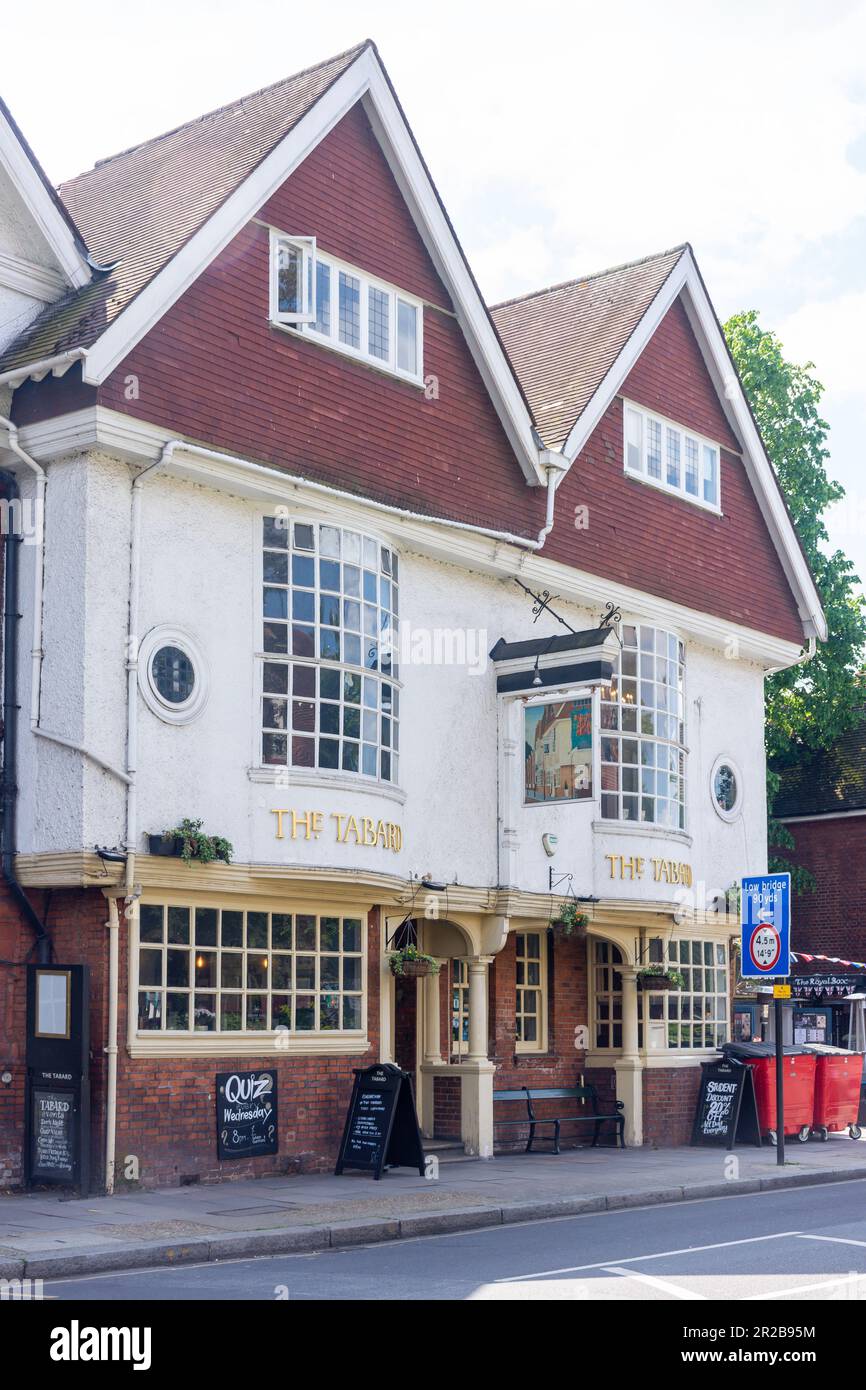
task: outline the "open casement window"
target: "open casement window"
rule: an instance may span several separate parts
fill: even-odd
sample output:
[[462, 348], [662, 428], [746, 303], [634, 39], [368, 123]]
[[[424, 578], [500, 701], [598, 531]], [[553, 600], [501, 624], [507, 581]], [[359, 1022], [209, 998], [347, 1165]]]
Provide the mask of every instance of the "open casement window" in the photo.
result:
[[316, 239], [312, 237], [284, 237], [271, 233], [271, 317], [274, 322], [293, 325], [311, 323], [315, 317], [314, 308], [315, 304], [314, 289], [315, 279]]

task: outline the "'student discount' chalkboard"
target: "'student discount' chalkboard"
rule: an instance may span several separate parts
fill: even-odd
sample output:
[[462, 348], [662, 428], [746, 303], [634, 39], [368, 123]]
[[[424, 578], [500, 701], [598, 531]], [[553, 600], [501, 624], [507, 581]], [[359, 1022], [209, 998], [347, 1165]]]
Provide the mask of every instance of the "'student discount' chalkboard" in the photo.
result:
[[76, 1175], [76, 1096], [73, 1090], [49, 1090], [33, 1086], [31, 1093], [31, 1176], [34, 1181], [49, 1181], [72, 1184]]
[[278, 1153], [277, 1096], [277, 1077], [274, 1071], [251, 1071], [217, 1074], [216, 1082], [217, 1155], [219, 1159], [233, 1159]]
[[702, 1063], [701, 1080], [691, 1140], [693, 1146], [723, 1146], [729, 1149], [737, 1142], [762, 1145], [752, 1071], [750, 1066], [726, 1057], [717, 1061]]
[[355, 1079], [335, 1171], [337, 1176], [347, 1168], [356, 1168], [373, 1172], [375, 1179], [379, 1179], [385, 1167], [402, 1166], [417, 1167], [422, 1177], [425, 1173], [423, 1143], [418, 1124], [411, 1078], [396, 1065], [382, 1063], [354, 1071]]

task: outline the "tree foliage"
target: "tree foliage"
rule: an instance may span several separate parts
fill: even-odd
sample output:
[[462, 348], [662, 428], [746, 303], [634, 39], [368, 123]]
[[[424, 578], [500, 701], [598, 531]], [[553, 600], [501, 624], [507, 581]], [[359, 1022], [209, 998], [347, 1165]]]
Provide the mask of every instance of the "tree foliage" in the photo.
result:
[[[819, 409], [824, 388], [814, 375], [812, 362], [798, 365], [787, 360], [777, 335], [760, 327], [757, 311], [749, 310], [733, 315], [723, 327], [728, 344], [814, 577], [828, 623], [829, 635], [810, 662], [772, 675], [766, 680], [766, 738], [771, 802], [781, 770], [828, 747], [855, 722], [865, 700], [862, 679], [864, 645], [866, 641], [866, 610], [852, 563], [841, 550], [831, 551], [825, 521], [826, 508], [844, 498], [844, 488], [827, 474], [829, 428]], [[771, 821], [770, 844], [789, 849], [793, 843], [785, 827]]]

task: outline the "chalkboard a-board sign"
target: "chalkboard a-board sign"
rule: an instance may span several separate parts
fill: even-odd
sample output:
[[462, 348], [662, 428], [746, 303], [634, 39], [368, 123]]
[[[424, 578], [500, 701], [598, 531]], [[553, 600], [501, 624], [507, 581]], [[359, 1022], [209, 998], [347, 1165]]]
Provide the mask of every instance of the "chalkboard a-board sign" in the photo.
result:
[[401, 1166], [416, 1167], [423, 1177], [425, 1170], [422, 1138], [418, 1124], [411, 1078], [395, 1065], [387, 1063], [354, 1070], [355, 1078], [335, 1172], [339, 1176], [346, 1167], [371, 1171], [377, 1181], [386, 1167]]
[[693, 1146], [723, 1146], [729, 1149], [736, 1143], [753, 1143], [760, 1146], [762, 1142], [758, 1118], [752, 1071], [749, 1066], [728, 1058], [702, 1064], [702, 1073], [691, 1142]]
[[33, 1086], [31, 1090], [31, 1127], [30, 1134], [31, 1152], [30, 1175], [32, 1180], [73, 1184], [77, 1177], [77, 1128], [78, 1122], [76, 1094], [72, 1089], [56, 1090]]
[[274, 1154], [278, 1152], [277, 1097], [277, 1077], [274, 1071], [251, 1071], [218, 1074], [216, 1078], [217, 1142], [217, 1155], [219, 1159], [233, 1159]]

